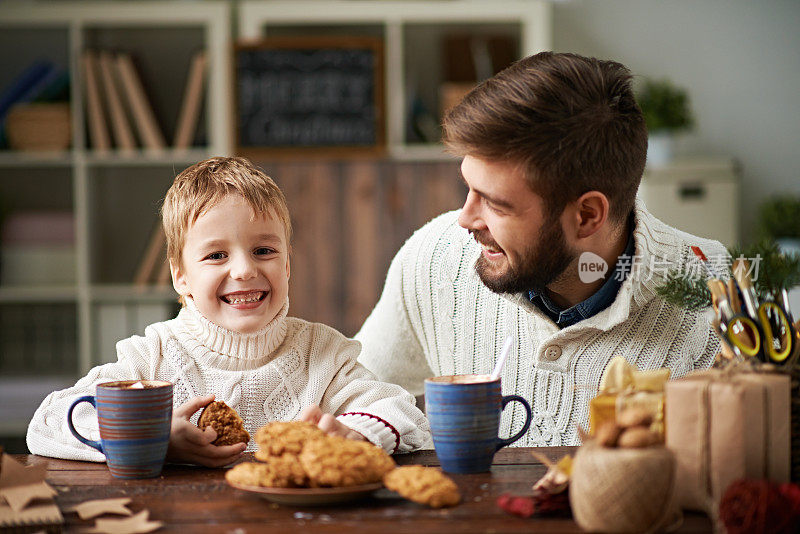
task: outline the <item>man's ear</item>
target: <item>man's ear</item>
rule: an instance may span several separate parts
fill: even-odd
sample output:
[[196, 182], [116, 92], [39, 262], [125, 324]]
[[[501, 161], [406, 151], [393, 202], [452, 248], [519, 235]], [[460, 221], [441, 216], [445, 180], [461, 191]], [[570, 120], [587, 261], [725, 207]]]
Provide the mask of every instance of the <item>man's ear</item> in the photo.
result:
[[182, 296], [186, 296], [190, 294], [188, 284], [180, 266], [178, 265], [170, 259], [169, 263], [172, 281], [173, 286], [176, 292]]
[[576, 214], [577, 220], [577, 235], [580, 239], [589, 237], [598, 231], [608, 222], [610, 206], [607, 196], [600, 191], [589, 191], [578, 198], [575, 204], [577, 208]]

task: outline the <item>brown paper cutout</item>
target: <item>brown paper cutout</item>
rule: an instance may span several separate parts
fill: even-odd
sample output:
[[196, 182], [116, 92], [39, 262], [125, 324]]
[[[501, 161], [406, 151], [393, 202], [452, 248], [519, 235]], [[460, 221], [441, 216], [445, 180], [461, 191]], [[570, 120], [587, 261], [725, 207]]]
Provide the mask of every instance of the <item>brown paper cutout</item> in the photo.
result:
[[50, 500], [58, 493], [45, 482], [40, 482], [36, 484], [28, 484], [21, 486], [0, 489], [0, 497], [5, 498], [11, 508], [15, 512], [19, 512], [26, 508], [30, 503], [38, 499], [43, 500]]
[[46, 464], [42, 463], [27, 467], [15, 460], [8, 454], [2, 454], [2, 471], [0, 471], [0, 489], [44, 482], [46, 478]]
[[149, 514], [149, 510], [144, 510], [139, 513], [131, 517], [123, 519], [97, 519], [94, 528], [89, 530], [90, 533], [107, 534], [135, 534], [151, 532], [162, 527], [163, 523], [159, 521], [148, 521]]
[[[0, 494], [3, 498], [0, 502], [0, 528], [8, 526], [49, 525], [63, 523], [63, 516], [51, 498], [57, 493], [45, 482], [47, 465], [43, 463], [32, 466], [26, 467], [6, 454], [2, 454], [0, 477]], [[45, 498], [50, 502], [30, 504], [32, 500]]]
[[133, 515], [132, 511], [125, 506], [131, 502], [131, 498], [113, 498], [109, 499], [103, 499], [86, 501], [71, 507], [64, 510], [64, 512], [76, 512], [81, 519], [85, 520], [94, 518], [104, 514], [115, 514], [127, 516]]

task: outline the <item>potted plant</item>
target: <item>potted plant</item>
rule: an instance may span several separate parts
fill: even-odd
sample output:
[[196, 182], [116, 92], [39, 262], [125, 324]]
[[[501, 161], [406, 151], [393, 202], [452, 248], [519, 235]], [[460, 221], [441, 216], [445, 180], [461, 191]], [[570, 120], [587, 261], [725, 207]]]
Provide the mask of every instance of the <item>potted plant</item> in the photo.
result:
[[674, 132], [690, 128], [693, 124], [693, 119], [686, 90], [677, 87], [667, 80], [647, 80], [638, 93], [637, 100], [644, 116], [648, 131], [648, 152], [647, 159], [649, 164], [662, 165], [671, 160]]
[[784, 252], [800, 254], [800, 196], [782, 195], [769, 198], [759, 207], [759, 231], [763, 237], [774, 239]]

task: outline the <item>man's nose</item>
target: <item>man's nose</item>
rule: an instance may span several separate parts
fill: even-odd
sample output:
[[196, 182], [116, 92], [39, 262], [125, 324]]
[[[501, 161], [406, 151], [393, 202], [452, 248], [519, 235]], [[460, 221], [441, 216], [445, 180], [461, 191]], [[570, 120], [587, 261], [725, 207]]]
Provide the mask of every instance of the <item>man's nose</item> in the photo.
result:
[[468, 192], [466, 199], [458, 218], [459, 225], [468, 230], [475, 229], [480, 225], [479, 200], [478, 195], [472, 192]]

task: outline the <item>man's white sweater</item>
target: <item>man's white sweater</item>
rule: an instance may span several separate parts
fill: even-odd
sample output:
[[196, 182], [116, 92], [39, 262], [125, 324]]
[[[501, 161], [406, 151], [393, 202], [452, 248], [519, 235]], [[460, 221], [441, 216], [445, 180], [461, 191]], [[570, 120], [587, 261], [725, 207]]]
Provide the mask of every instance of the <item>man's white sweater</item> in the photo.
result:
[[[655, 292], [669, 269], [686, 269], [694, 260], [687, 246], [698, 245], [709, 257], [728, 254], [719, 242], [698, 238], [671, 228], [651, 215], [639, 201], [635, 211], [633, 271], [623, 283], [613, 304], [594, 316], [561, 330], [523, 294], [498, 295], [490, 291], [479, 279], [473, 267], [482, 250], [466, 230], [457, 225], [458, 212], [444, 213], [420, 229], [406, 242], [392, 262], [380, 300], [356, 337], [363, 344], [359, 361], [382, 380], [397, 383], [417, 396], [424, 392], [423, 379], [438, 375], [491, 373], [506, 336], [513, 336], [515, 342], [502, 374], [502, 393], [522, 395], [530, 404], [534, 415], [530, 429], [514, 446], [550, 446], [579, 444], [577, 425], [588, 428], [588, 403], [597, 393], [603, 371], [612, 357], [620, 354], [641, 370], [670, 367], [672, 378], [680, 377], [695, 369], [711, 366], [720, 345], [701, 313], [678, 308], [663, 301]], [[500, 436], [507, 437], [523, 425], [524, 411], [518, 403], [511, 403], [503, 413]]]
[[[106, 461], [101, 453], [81, 443], [71, 435], [66, 422], [67, 411], [73, 400], [84, 395], [94, 395], [97, 383], [133, 379], [158, 379], [174, 383], [174, 409], [194, 397], [212, 394], [236, 410], [244, 420], [246, 429], [253, 437], [258, 428], [269, 422], [293, 420], [305, 406], [316, 404], [325, 412], [337, 415], [339, 420], [389, 452], [406, 452], [420, 447], [429, 440], [429, 425], [410, 394], [396, 385], [380, 382], [356, 361], [361, 346], [328, 326], [287, 317], [288, 303], [272, 322], [260, 331], [246, 335], [221, 328], [202, 317], [191, 298], [175, 319], [147, 326], [144, 337], [134, 336], [117, 343], [118, 361], [94, 368], [73, 387], [50, 394], [36, 411], [28, 428], [27, 445], [32, 454], [77, 460]], [[93, 440], [99, 440], [96, 412], [89, 404], [81, 403], [73, 413], [75, 427], [83, 436]], [[257, 446], [252, 438], [246, 450], [254, 450]]]

